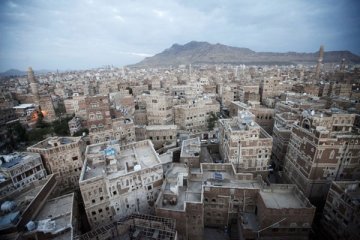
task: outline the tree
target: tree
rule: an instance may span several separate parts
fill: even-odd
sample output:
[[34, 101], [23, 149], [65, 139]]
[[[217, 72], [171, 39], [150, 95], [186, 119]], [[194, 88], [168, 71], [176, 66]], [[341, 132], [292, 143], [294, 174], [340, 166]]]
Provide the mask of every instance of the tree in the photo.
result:
[[36, 128], [45, 128], [49, 127], [49, 124], [45, 122], [44, 122], [43, 118], [44, 119], [43, 113], [39, 110], [38, 112], [37, 110], [37, 117]]
[[212, 112], [211, 111], [210, 116], [208, 119], [208, 131], [209, 131], [213, 130], [215, 126], [217, 121], [218, 121], [218, 118], [216, 114]]

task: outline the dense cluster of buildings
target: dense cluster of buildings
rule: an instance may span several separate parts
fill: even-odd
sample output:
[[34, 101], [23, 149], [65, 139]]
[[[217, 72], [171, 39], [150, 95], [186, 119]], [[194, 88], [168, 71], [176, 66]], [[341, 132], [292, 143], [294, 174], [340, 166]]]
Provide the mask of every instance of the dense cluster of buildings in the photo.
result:
[[[317, 66], [260, 66], [203, 65], [140, 69], [107, 67], [92, 70], [45, 74], [36, 76], [30, 67], [27, 76], [4, 79], [0, 87], [0, 239], [168, 239], [172, 240], [203, 239], [208, 228], [220, 228], [223, 239], [316, 239], [320, 233], [328, 239], [360, 239], [359, 205], [360, 167], [360, 69], [356, 66], [341, 67], [323, 64], [319, 61]], [[39, 122], [49, 126], [55, 121], [67, 121], [68, 135], [58, 136], [52, 132], [46, 132], [40, 141], [24, 138], [27, 134], [41, 129]]]

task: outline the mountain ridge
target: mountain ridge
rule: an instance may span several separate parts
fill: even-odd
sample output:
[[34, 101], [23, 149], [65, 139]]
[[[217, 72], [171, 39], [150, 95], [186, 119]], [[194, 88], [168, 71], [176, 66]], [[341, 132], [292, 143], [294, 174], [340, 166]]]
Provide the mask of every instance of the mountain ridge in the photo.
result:
[[[223, 63], [228, 64], [250, 64], [269, 65], [276, 64], [280, 65], [301, 64], [309, 64], [317, 62], [319, 51], [313, 53], [297, 52], [287, 52], [283, 53], [275, 52], [256, 52], [248, 48], [228, 46], [219, 43], [213, 44], [206, 42], [191, 41], [183, 45], [175, 43], [170, 47], [151, 57], [148, 57], [138, 63], [129, 66], [147, 66], [151, 67], [156, 66], [164, 66], [186, 64], [219, 64]], [[340, 63], [343, 58], [352, 63], [360, 63], [360, 57], [347, 50], [342, 51], [324, 51], [324, 63]]]

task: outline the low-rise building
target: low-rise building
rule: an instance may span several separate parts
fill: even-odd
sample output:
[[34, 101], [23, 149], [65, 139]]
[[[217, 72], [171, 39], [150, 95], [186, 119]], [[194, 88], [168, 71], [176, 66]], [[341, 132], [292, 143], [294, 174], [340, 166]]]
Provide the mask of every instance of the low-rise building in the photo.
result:
[[140, 214], [132, 214], [121, 219], [115, 222], [95, 228], [88, 232], [80, 236], [76, 236], [75, 240], [96, 240], [100, 239], [107, 240], [138, 239], [144, 239], [161, 240], [165, 239], [170, 240], [178, 240], [177, 233], [175, 228], [176, 224], [176, 220], [169, 218], [165, 218], [149, 215]]
[[230, 222], [232, 218], [237, 218], [240, 204], [239, 203], [243, 198], [243, 193], [247, 196], [246, 209], [250, 211], [250, 209], [255, 210], [255, 196], [260, 186], [258, 180], [252, 180], [252, 174], [237, 174], [232, 164], [206, 164], [202, 163], [200, 168], [190, 169], [185, 164], [174, 164], [166, 173], [166, 179], [161, 192], [155, 204], [156, 215], [163, 217], [171, 217], [177, 221], [176, 229], [180, 237], [187, 239], [203, 239], [203, 234], [204, 226], [219, 227], [227, 226]]
[[70, 193], [62, 196], [47, 200], [37, 213], [36, 216], [29, 221], [26, 226], [27, 228], [22, 235], [22, 239], [28, 240], [37, 239], [53, 239], [57, 240], [68, 239], [74, 239], [74, 236], [76, 236], [79, 230], [79, 224], [78, 215], [79, 215], [76, 198], [74, 193]]
[[[189, 168], [185, 165], [180, 163], [174, 164], [165, 174], [166, 179], [162, 187], [161, 192], [155, 204], [155, 211], [157, 216], [172, 218], [176, 220], [176, 229], [180, 237], [187, 239], [203, 239], [204, 227], [210, 227], [225, 228], [231, 225], [233, 227], [232, 231], [240, 233], [236, 239], [254, 239], [259, 236], [263, 239], [268, 239], [275, 234], [280, 239], [289, 239], [297, 236], [301, 239], [307, 239], [315, 212], [315, 209], [295, 185], [273, 185], [266, 187], [260, 176], [254, 179], [252, 173], [237, 173], [233, 164], [200, 163], [200, 168]], [[238, 232], [236, 226], [238, 222]]]
[[316, 209], [296, 186], [297, 185], [273, 184], [268, 187], [265, 187], [260, 190], [256, 202], [256, 208], [254, 213], [250, 213], [246, 212], [240, 215], [240, 233], [243, 237], [242, 239], [296, 239], [301, 239], [308, 240]]
[[199, 168], [200, 166], [200, 157], [201, 145], [200, 138], [198, 137], [196, 138], [195, 138], [184, 140], [182, 142], [180, 156], [180, 162], [185, 164], [191, 168]]

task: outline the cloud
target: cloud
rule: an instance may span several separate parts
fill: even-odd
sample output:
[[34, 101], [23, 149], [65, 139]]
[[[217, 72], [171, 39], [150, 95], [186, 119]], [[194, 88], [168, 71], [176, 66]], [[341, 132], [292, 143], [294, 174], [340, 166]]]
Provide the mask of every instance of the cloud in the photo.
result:
[[359, 54], [360, 30], [360, 8], [356, 1], [318, 0], [319, 1], [301, 0], [286, 1], [280, 0], [237, 1], [229, 0], [209, 0], [203, 1], [183, 0], [161, 1], [129, 0], [119, 1], [115, 0], [101, 1], [97, 0], [61, 1], [50, 1], [44, 0], [20, 1], [0, 1], [0, 72], [12, 68], [25, 69], [30, 65], [37, 69], [71, 69], [101, 66], [105, 64], [124, 65], [134, 63], [146, 57], [159, 52], [175, 43], [183, 44], [193, 40], [206, 41], [250, 48], [256, 51], [293, 51], [306, 52], [317, 51], [320, 44], [324, 44], [326, 50], [339, 50], [348, 49]]
[[11, 1], [10, 2], [9, 0], [8, 5], [10, 8], [14, 8], [18, 7], [18, 5]]
[[143, 53], [131, 52], [117, 52], [121, 54], [131, 55], [139, 57], [150, 57], [154, 55], [154, 54]]

